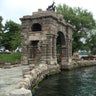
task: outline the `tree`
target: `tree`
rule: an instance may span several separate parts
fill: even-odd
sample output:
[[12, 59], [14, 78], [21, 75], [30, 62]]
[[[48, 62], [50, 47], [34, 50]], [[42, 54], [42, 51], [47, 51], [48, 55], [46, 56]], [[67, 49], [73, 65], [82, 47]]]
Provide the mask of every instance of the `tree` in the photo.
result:
[[5, 24], [4, 30], [2, 43], [5, 47], [5, 48], [9, 50], [13, 50], [16, 49], [19, 45], [20, 47], [21, 42], [20, 37], [21, 25], [14, 22], [10, 20], [11, 21], [7, 21]]
[[2, 26], [3, 28], [2, 21], [3, 19], [1, 15], [0, 17], [0, 34], [2, 31]]
[[2, 27], [3, 29], [2, 21], [3, 19], [0, 15], [0, 46], [1, 46], [2, 34]]
[[87, 39], [86, 40], [87, 43], [85, 43], [86, 47], [86, 50], [91, 51], [91, 54], [96, 55], [96, 30], [93, 30], [89, 35]]
[[64, 4], [62, 6], [60, 5], [57, 6], [57, 13], [62, 14], [66, 22], [67, 22], [73, 25], [74, 29], [73, 31], [73, 35], [72, 50], [73, 52], [77, 51], [81, 49], [84, 49], [85, 48], [84, 44], [85, 43], [81, 41], [82, 38], [86, 40], [89, 30], [90, 32], [93, 28], [94, 30], [96, 26], [95, 19], [94, 21], [92, 13], [87, 11], [88, 10], [84, 10], [78, 7], [79, 8], [72, 8]]

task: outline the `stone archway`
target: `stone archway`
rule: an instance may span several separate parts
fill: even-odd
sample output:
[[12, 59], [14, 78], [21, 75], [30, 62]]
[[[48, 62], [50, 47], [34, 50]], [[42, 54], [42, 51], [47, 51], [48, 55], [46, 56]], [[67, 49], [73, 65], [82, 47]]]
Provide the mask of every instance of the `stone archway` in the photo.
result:
[[58, 34], [57, 37], [56, 47], [57, 53], [57, 62], [58, 64], [62, 64], [62, 58], [66, 55], [66, 51], [64, 50], [66, 46], [64, 45], [66, 45], [65, 38], [63, 32], [60, 31], [56, 34]]
[[[49, 65], [53, 64], [57, 64], [57, 60], [60, 58], [56, 56], [58, 55], [61, 56], [60, 61], [60, 62], [58, 60], [58, 64], [59, 63], [61, 63], [61, 67], [66, 67], [69, 63], [71, 61], [72, 53], [72, 43], [72, 26], [70, 24], [66, 23], [64, 19], [63, 19], [61, 15], [54, 13], [56, 12], [46, 11], [41, 11], [37, 12], [33, 12], [33, 14], [31, 15], [25, 16], [19, 20], [23, 21], [22, 22], [22, 30], [21, 34], [22, 44], [22, 52], [21, 63], [24, 64], [48, 64]], [[58, 33], [58, 37], [57, 35]], [[57, 51], [56, 49], [57, 47]]]

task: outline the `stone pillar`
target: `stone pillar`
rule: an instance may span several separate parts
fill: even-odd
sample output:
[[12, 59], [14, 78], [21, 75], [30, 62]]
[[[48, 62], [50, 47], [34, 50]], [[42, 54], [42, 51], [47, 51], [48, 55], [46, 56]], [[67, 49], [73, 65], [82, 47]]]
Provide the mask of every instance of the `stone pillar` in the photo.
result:
[[40, 60], [42, 64], [46, 64], [46, 44], [43, 44], [42, 42], [41, 49], [41, 60]]
[[29, 26], [22, 25], [21, 39], [22, 47], [22, 51], [21, 64], [28, 64], [28, 52], [27, 54], [28, 50], [28, 38], [27, 40], [28, 36], [28, 33], [27, 32], [29, 28], [27, 27]]
[[53, 52], [54, 50], [54, 58], [57, 59], [57, 53], [56, 44], [56, 40], [57, 36], [55, 34], [53, 41], [54, 39], [53, 43], [54, 42], [53, 46], [54, 48]]
[[31, 91], [24, 88], [20, 88], [22, 89], [16, 89], [10, 92], [9, 95], [10, 96], [32, 96], [32, 95]]
[[68, 30], [69, 34], [70, 33], [68, 37], [68, 45], [69, 57], [69, 62], [73, 61], [72, 60], [72, 28], [69, 27]]
[[68, 52], [67, 57], [67, 61], [70, 62], [71, 62], [72, 56], [72, 42], [69, 38], [67, 41], [68, 42], [67, 47], [68, 45], [67, 50], [67, 54]]
[[30, 64], [34, 64], [33, 60], [35, 59], [32, 57], [32, 55], [33, 51], [32, 53], [33, 49], [33, 46], [31, 44], [28, 49], [28, 63]]
[[22, 46], [22, 53], [21, 64], [28, 64], [28, 56], [27, 52], [28, 52], [27, 46]]
[[47, 63], [50, 64], [51, 64], [52, 58], [52, 36], [49, 34], [47, 34]]
[[67, 51], [66, 46], [62, 46], [62, 61], [61, 59], [62, 63], [62, 64], [67, 61]]
[[66, 38], [67, 37], [66, 39], [67, 43], [67, 62], [71, 62], [72, 56], [72, 28], [71, 27], [67, 27], [66, 30], [67, 34]]
[[53, 34], [52, 41], [52, 52], [53, 62], [57, 64], [57, 55], [56, 42], [56, 37], [58, 36], [54, 35]]

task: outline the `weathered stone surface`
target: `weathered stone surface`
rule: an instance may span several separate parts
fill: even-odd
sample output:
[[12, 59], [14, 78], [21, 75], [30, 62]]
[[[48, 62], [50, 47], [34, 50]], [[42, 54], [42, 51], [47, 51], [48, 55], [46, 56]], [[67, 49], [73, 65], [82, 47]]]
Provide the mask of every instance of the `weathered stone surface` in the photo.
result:
[[32, 95], [31, 91], [24, 88], [20, 88], [22, 89], [16, 89], [10, 92], [9, 96], [32, 96]]
[[29, 74], [30, 68], [23, 68], [22, 71], [23, 76]]
[[13, 67], [9, 69], [8, 68], [6, 69], [0, 68], [0, 96], [8, 96], [5, 94], [7, 94], [12, 90], [18, 87], [18, 83], [23, 79], [22, 72], [22, 68], [26, 68], [29, 66], [23, 66], [19, 65], [18, 67]]
[[[46, 75], [55, 73], [60, 72], [60, 65], [58, 64], [50, 64], [52, 65], [45, 64], [41, 64], [39, 65], [34, 67], [34, 69], [30, 70], [29, 71], [27, 75], [22, 76], [22, 69], [26, 69], [30, 67], [28, 66], [21, 66], [8, 69], [4, 69], [0, 68], [0, 96], [11, 96], [9, 95], [14, 96], [30, 96], [30, 95], [14, 94], [18, 91], [18, 92], [20, 91], [21, 93], [24, 92], [19, 90], [23, 88], [24, 88], [28, 89], [32, 84], [32, 87], [45, 77]], [[86, 60], [82, 61], [75, 61], [71, 63], [71, 65], [69, 64], [65, 64], [67, 65], [63, 67], [66, 69], [69, 69], [81, 67], [91, 66], [96, 65], [96, 60], [91, 60], [87, 61]], [[16, 89], [17, 91], [13, 91]], [[27, 92], [26, 90], [25, 94]], [[10, 93], [10, 95], [7, 94]]]
[[[21, 33], [23, 38], [22, 39], [22, 64], [57, 64], [57, 50], [56, 46], [57, 42], [58, 34], [60, 31], [62, 34], [62, 36], [59, 34], [60, 36], [58, 37], [62, 39], [61, 42], [66, 42], [61, 44], [61, 49], [62, 53], [60, 54], [63, 54], [62, 57], [66, 57], [61, 60], [61, 64], [65, 62], [62, 61], [66, 61], [69, 62], [70, 58], [71, 60], [72, 52], [72, 26], [69, 24], [65, 22], [62, 15], [56, 13], [51, 11], [43, 11], [41, 10], [37, 12], [32, 13], [34, 14], [32, 15], [28, 16], [23, 16], [23, 18], [21, 18], [22, 26], [22, 31]], [[62, 47], [65, 46], [65, 49]], [[64, 59], [66, 60], [63, 60]]]
[[63, 66], [62, 69], [68, 69], [66, 70], [70, 69], [69, 70], [76, 68], [85, 67], [92, 66], [96, 66], [96, 60], [83, 60], [79, 61], [73, 61], [70, 63]]
[[42, 80], [45, 76], [49, 74], [54, 73], [60, 72], [60, 66], [57, 64], [52, 65], [54, 64], [51, 65], [43, 64], [38, 64], [40, 65], [33, 67], [35, 68], [29, 71], [31, 72], [27, 72], [30, 74], [28, 75], [29, 74], [22, 76], [25, 78], [18, 84], [18, 88], [26, 88], [27, 89], [31, 87], [29, 86], [34, 86], [37, 82], [38, 84], [38, 81]]
[[30, 81], [32, 81], [32, 78], [30, 74], [28, 75], [24, 75], [24, 78], [29, 78]]

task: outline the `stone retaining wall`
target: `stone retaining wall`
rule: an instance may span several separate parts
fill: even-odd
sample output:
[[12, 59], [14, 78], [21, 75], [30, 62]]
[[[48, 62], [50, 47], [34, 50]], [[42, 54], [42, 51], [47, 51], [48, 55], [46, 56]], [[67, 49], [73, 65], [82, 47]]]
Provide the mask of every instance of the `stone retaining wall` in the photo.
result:
[[55, 73], [60, 72], [60, 66], [57, 64], [52, 65], [42, 64], [37, 65], [39, 66], [36, 66], [32, 65], [28, 67], [30, 68], [23, 69], [23, 80], [19, 83], [17, 88], [13, 90], [9, 93], [9, 96], [32, 96], [31, 90], [29, 90], [29, 89], [34, 87], [39, 81], [43, 79], [46, 75]]
[[[44, 64], [40, 64], [36, 66], [34, 65], [30, 65], [29, 68], [27, 68], [23, 69], [22, 74], [23, 72], [23, 79], [18, 85], [18, 87], [9, 93], [9, 96], [32, 96], [31, 90], [28, 89], [35, 87], [34, 86], [40, 82], [38, 81], [42, 81], [40, 80], [44, 79], [45, 76], [51, 74], [55, 73], [60, 72], [60, 68], [61, 69], [59, 65], [58, 64], [50, 65]], [[71, 64], [66, 65], [68, 66], [63, 66], [63, 69], [65, 69], [69, 70], [75, 68], [84, 67], [91, 66], [95, 66], [96, 64], [96, 60], [91, 60], [87, 61], [89, 60], [85, 60], [83, 61], [75, 61], [71, 62]]]
[[70, 70], [76, 68], [85, 67], [92, 66], [96, 66], [96, 60], [86, 60], [76, 61], [77, 60], [73, 61], [70, 63], [64, 66], [60, 66], [62, 67], [62, 69], [66, 70]]
[[74, 61], [72, 64], [72, 68], [87, 67], [88, 66], [96, 66], [96, 60], [84, 60], [80, 61]]

